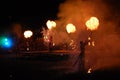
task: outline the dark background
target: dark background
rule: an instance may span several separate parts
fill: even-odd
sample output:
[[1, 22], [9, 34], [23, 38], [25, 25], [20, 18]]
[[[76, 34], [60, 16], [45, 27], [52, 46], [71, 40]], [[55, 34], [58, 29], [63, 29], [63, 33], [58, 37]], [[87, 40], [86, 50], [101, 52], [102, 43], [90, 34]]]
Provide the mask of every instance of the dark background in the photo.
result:
[[10, 1], [2, 2], [0, 8], [1, 12], [0, 10], [1, 13], [0, 18], [0, 25], [8, 25], [13, 22], [17, 22], [29, 24], [34, 24], [43, 25], [45, 20], [51, 19], [53, 20], [57, 18], [58, 8], [60, 3], [64, 2], [66, 0], [44, 0], [36, 1], [32, 1], [28, 0], [30, 1], [14, 1], [16, 2], [12, 1], [14, 2]]

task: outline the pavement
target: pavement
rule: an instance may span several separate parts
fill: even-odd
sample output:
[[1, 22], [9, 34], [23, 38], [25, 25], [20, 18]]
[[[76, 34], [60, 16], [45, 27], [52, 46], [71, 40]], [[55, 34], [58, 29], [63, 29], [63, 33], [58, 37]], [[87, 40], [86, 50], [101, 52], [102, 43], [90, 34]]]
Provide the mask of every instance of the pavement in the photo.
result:
[[[0, 80], [120, 80], [120, 67], [115, 67], [108, 69], [96, 70], [91, 73], [82, 72], [78, 71], [78, 67], [80, 66], [76, 66], [79, 64], [77, 64], [74, 66], [72, 66], [74, 62], [75, 62], [78, 55], [75, 53], [76, 54], [72, 54], [66, 51], [56, 51], [49, 53], [51, 52], [45, 51], [40, 52], [38, 51], [33, 51], [32, 54], [29, 52], [23, 52], [22, 54], [18, 53], [1, 53], [0, 58]], [[40, 53], [42, 54], [39, 54]]]

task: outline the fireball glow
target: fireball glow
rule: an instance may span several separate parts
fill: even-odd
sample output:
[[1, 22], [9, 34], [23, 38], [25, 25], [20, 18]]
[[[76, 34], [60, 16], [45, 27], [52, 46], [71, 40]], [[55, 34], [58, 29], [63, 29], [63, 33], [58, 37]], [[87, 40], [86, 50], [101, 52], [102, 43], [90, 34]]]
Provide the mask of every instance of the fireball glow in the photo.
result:
[[56, 23], [53, 21], [48, 20], [46, 24], [48, 28], [49, 29], [53, 29], [51, 28], [56, 27]]
[[33, 32], [29, 30], [28, 30], [24, 32], [24, 37], [26, 38], [30, 38], [33, 34]]
[[66, 29], [68, 33], [72, 33], [76, 31], [76, 29], [74, 25], [70, 23], [71, 24], [67, 24]]
[[98, 28], [99, 24], [99, 20], [95, 17], [91, 17], [90, 19], [86, 21], [86, 25], [88, 29], [92, 30], [96, 30]]

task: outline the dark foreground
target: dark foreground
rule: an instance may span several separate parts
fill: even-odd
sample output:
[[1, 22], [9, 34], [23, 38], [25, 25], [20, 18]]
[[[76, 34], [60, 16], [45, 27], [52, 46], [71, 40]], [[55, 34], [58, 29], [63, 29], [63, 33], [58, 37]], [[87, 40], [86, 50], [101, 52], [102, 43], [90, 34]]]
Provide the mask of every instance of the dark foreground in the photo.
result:
[[[99, 70], [95, 71], [90, 74], [85, 73], [81, 72], [71, 72], [73, 73], [66, 72], [67, 70], [66, 68], [60, 67], [61, 68], [56, 67], [59, 64], [63, 65], [59, 62], [67, 60], [70, 57], [66, 56], [61, 56], [63, 57], [56, 55], [58, 56], [51, 55], [53, 56], [36, 56], [32, 57], [26, 56], [20, 57], [14, 58], [16, 57], [4, 57], [7, 55], [2, 56], [0, 58], [0, 80], [120, 80], [120, 70], [119, 66], [118, 68], [113, 68], [105, 70]], [[57, 58], [55, 60], [55, 57], [59, 57]], [[52, 66], [53, 66], [55, 67], [51, 67]]]

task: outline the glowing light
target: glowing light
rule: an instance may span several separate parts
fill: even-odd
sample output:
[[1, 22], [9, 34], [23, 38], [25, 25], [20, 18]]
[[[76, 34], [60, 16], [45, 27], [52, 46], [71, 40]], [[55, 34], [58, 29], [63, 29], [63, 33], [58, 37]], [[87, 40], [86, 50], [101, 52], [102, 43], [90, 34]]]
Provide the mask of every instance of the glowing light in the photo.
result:
[[2, 48], [11, 48], [13, 44], [12, 39], [7, 37], [1, 37], [0, 40], [0, 44]]
[[53, 46], [55, 46], [55, 43], [53, 43]]
[[90, 47], [91, 43], [90, 42], [91, 38], [92, 37], [88, 37], [88, 44]]
[[93, 40], [92, 42], [92, 46], [95, 46], [95, 42]]
[[68, 33], [74, 33], [76, 30], [76, 28], [73, 24], [69, 23], [71, 24], [67, 24], [66, 29]]
[[91, 44], [89, 41], [88, 43], [89, 47]]
[[50, 28], [50, 30], [54, 27], [56, 27], [56, 23], [53, 21], [48, 20], [46, 24], [49, 30]]
[[90, 36], [89, 38], [88, 36], [88, 40], [91, 40]]
[[33, 32], [29, 30], [28, 30], [24, 32], [24, 37], [26, 38], [30, 38], [33, 34]]
[[96, 30], [98, 28], [99, 24], [99, 20], [95, 17], [91, 17], [90, 19], [86, 21], [86, 25], [88, 29], [92, 30]]
[[89, 68], [87, 73], [91, 73], [91, 70], [93, 69]]

